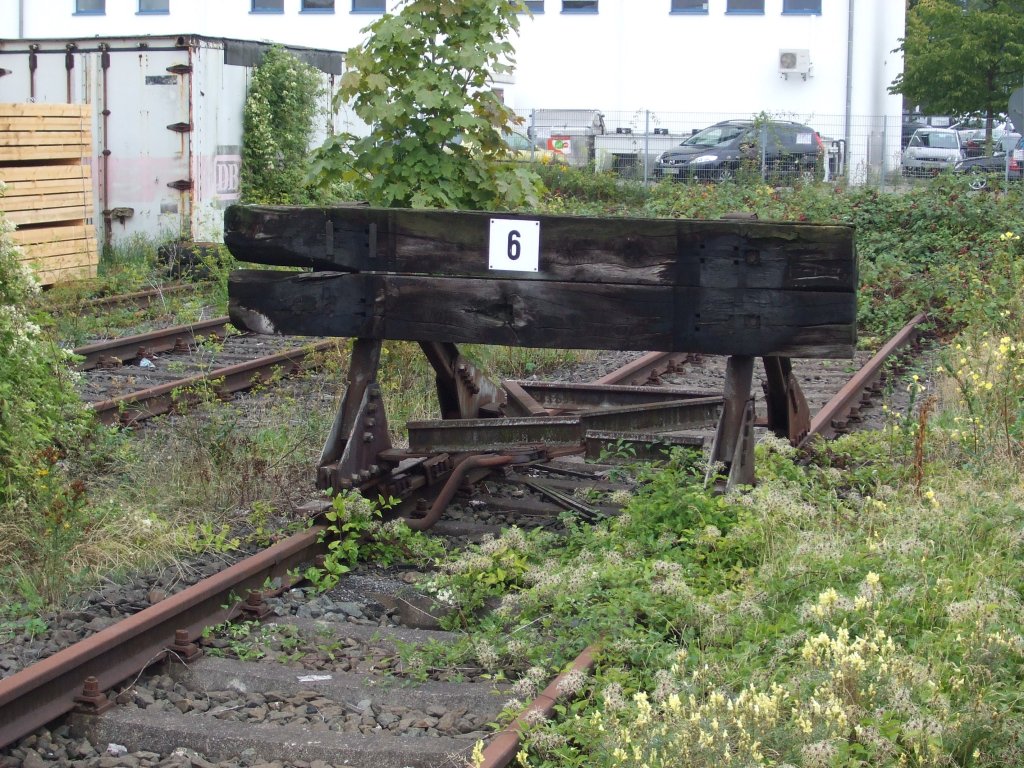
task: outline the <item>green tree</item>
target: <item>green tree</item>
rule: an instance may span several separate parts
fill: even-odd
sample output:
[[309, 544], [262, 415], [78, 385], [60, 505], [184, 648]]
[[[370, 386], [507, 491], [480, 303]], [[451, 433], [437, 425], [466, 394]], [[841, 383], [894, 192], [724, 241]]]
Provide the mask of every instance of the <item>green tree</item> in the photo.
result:
[[275, 45], [267, 51], [261, 63], [254, 72], [244, 107], [242, 161], [240, 181], [241, 199], [248, 203], [281, 204], [301, 204], [311, 201], [306, 179], [309, 145], [313, 135], [318, 100], [323, 91], [319, 74], [316, 69], [302, 62], [283, 48]]
[[990, 131], [993, 116], [1006, 112], [1011, 91], [1024, 84], [1024, 9], [1020, 0], [919, 0], [908, 10], [906, 32], [900, 47], [905, 56], [904, 71], [893, 82], [889, 92], [902, 94], [907, 101], [935, 114], [978, 115], [985, 117]]
[[314, 175], [323, 186], [342, 180], [354, 183], [359, 194], [372, 203], [381, 206], [480, 209], [512, 208], [536, 202], [542, 183], [531, 169], [509, 163], [503, 135], [510, 124], [521, 122], [493, 91], [492, 76], [512, 70], [514, 50], [507, 38], [519, 28], [519, 0], [405, 0], [398, 14], [386, 14], [367, 28], [368, 39], [346, 53], [347, 69], [335, 100], [336, 109], [347, 103], [373, 131], [366, 137], [343, 134], [333, 137], [315, 154]]

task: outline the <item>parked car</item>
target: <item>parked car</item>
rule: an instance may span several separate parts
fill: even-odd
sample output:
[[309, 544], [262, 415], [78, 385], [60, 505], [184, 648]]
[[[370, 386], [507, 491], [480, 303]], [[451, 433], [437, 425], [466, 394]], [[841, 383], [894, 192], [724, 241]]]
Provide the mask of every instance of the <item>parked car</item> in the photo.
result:
[[1019, 180], [1024, 176], [1024, 138], [1016, 136], [1013, 147], [1009, 152], [1003, 151], [998, 151], [990, 155], [966, 158], [956, 163], [953, 168], [955, 173], [970, 175], [969, 185], [972, 189], [979, 190], [987, 188], [991, 183], [1002, 179]]
[[[986, 133], [985, 128], [975, 128], [973, 129], [958, 129], [965, 158], [977, 157], [985, 155], [986, 143], [985, 137]], [[1021, 135], [1009, 129], [1005, 124], [994, 126], [992, 133], [992, 153], [1006, 152], [1012, 149]]]
[[933, 176], [944, 170], [951, 170], [957, 161], [964, 159], [963, 148], [959, 132], [953, 129], [927, 127], [916, 130], [902, 155], [901, 166], [902, 173], [906, 176]]
[[824, 156], [824, 147], [820, 136], [813, 128], [799, 123], [773, 120], [761, 124], [751, 120], [730, 120], [717, 123], [694, 134], [672, 149], [662, 152], [656, 159], [654, 177], [681, 180], [722, 181], [732, 179], [742, 167], [748, 166], [759, 171], [761, 160], [761, 143], [763, 139], [765, 160], [769, 177], [803, 177], [810, 180], [816, 176]]
[[[544, 164], [568, 164], [568, 159], [563, 153], [553, 150], [537, 148], [527, 136], [517, 130], [510, 128], [502, 133], [502, 138], [507, 148], [508, 154], [508, 159], [514, 162], [538, 162]], [[475, 154], [478, 150], [478, 145], [460, 135], [454, 139], [453, 143], [466, 147]]]
[[514, 160], [525, 162], [535, 161], [545, 164], [568, 164], [568, 157], [560, 151], [536, 147], [534, 142], [523, 133], [515, 130], [503, 133], [503, 138]]
[[928, 128], [927, 123], [915, 121], [904, 121], [902, 125], [901, 140], [901, 149], [905, 149], [908, 145], [914, 134], [919, 128]]

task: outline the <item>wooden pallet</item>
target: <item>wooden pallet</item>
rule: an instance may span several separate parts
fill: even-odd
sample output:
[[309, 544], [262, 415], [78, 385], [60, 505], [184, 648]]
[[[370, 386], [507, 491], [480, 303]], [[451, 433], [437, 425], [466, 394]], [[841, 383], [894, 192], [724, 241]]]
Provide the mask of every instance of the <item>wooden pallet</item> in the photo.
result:
[[92, 143], [90, 109], [87, 105], [48, 104], [0, 104], [0, 178], [7, 186], [0, 205], [7, 219], [18, 226], [13, 238], [23, 249], [23, 260], [34, 265], [43, 284], [48, 285], [60, 280], [95, 277], [98, 263], [98, 253], [93, 218], [93, 198], [91, 169]]

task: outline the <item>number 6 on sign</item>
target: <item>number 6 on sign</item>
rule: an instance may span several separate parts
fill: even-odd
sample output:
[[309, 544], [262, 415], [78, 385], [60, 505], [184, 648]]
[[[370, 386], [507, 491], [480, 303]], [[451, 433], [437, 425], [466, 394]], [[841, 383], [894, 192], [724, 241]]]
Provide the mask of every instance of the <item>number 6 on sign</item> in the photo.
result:
[[491, 219], [489, 241], [489, 269], [494, 270], [519, 271], [539, 271], [539, 221], [504, 219]]

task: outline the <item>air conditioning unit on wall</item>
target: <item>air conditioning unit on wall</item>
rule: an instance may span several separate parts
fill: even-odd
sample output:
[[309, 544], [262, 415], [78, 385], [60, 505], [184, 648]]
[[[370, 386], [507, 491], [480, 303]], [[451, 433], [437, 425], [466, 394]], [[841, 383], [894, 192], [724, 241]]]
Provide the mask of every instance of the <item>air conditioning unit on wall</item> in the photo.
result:
[[789, 75], [799, 75], [806, 81], [811, 69], [811, 66], [808, 49], [779, 49], [778, 67], [780, 75], [788, 79]]

